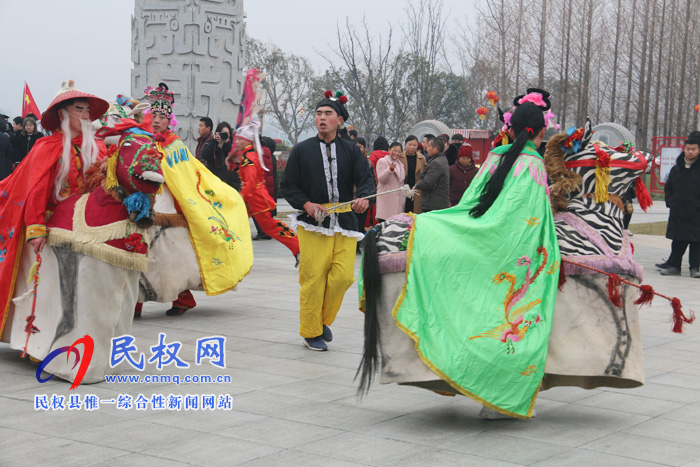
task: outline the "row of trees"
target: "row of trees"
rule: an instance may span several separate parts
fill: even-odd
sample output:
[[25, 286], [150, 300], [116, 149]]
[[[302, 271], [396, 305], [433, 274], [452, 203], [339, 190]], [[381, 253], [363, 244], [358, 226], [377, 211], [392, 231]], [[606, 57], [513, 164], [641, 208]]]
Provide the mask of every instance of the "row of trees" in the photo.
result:
[[477, 29], [450, 20], [441, 0], [416, 0], [409, 2], [396, 28], [389, 27], [375, 34], [365, 21], [353, 25], [348, 20], [338, 25], [336, 42], [320, 53], [328, 65], [323, 74], [317, 76], [308, 59], [284, 52], [277, 46], [248, 38], [247, 49], [248, 64], [268, 72], [263, 85], [267, 95], [265, 106], [292, 142], [313, 126], [313, 104], [325, 89], [343, 89], [351, 100], [352, 123], [361, 135], [401, 138], [418, 120], [437, 119], [453, 128], [497, 128], [495, 117], [480, 122], [475, 110], [484, 103], [484, 94], [489, 90], [497, 91], [503, 108], [510, 108], [512, 97], [533, 86], [547, 89], [553, 96], [553, 108], [563, 126], [580, 125], [587, 114], [595, 123], [614, 120], [636, 133], [638, 146], [648, 148], [651, 136], [685, 135], [697, 126], [697, 113], [692, 109], [700, 100], [700, 56], [695, 52], [700, 49], [700, 9], [694, 8], [691, 0], [486, 0], [478, 9]]
[[547, 89], [554, 95], [553, 108], [563, 125], [578, 125], [588, 114], [594, 122], [613, 121], [622, 124], [636, 134], [638, 146], [648, 148], [651, 136], [685, 135], [697, 127], [697, 114], [693, 108], [700, 100], [700, 56], [694, 52], [700, 49], [700, 11], [692, 0], [565, 0], [557, 2], [550, 0], [491, 0], [480, 11], [483, 25], [473, 42], [459, 49], [466, 65], [486, 59], [497, 49], [500, 56], [510, 56], [512, 60], [491, 61], [495, 66], [485, 71], [500, 95], [512, 95], [527, 84]]

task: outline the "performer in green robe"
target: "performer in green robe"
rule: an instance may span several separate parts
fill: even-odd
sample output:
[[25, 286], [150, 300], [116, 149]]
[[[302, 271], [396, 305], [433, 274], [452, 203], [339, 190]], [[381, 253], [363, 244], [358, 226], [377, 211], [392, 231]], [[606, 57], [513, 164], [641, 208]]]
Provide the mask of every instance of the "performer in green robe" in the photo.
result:
[[536, 397], [543, 377], [559, 276], [560, 257], [550, 203], [544, 161], [536, 150], [544, 137], [545, 125], [543, 111], [549, 108], [548, 93], [519, 96], [511, 121], [515, 139], [514, 143], [493, 149], [458, 205], [451, 208], [416, 216], [407, 247], [407, 281], [393, 311], [398, 326], [413, 339], [421, 359], [435, 372], [458, 391], [501, 413], [520, 418], [531, 418]]

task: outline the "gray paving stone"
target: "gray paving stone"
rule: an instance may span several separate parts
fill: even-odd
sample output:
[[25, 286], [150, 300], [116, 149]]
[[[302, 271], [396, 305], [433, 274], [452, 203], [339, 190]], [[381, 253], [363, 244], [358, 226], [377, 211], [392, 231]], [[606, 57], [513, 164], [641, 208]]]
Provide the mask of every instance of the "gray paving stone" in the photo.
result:
[[[134, 322], [132, 333], [141, 352], [156, 344], [159, 331], [184, 344], [179, 357], [193, 364], [196, 339], [216, 335], [226, 335], [226, 369], [204, 365], [182, 370], [171, 366], [159, 371], [151, 364], [143, 374], [126, 367], [123, 374], [231, 375], [232, 383], [189, 385], [129, 383], [82, 385], [74, 392], [108, 398], [121, 394], [231, 394], [233, 411], [125, 411], [104, 405], [97, 411], [34, 412], [34, 394], [70, 394], [68, 383], [57, 380], [38, 385], [34, 375], [36, 368], [5, 344], [0, 344], [0, 465], [39, 465], [42, 458], [34, 455], [38, 444], [55, 465], [144, 466], [177, 465], [330, 466], [387, 465], [415, 466], [434, 465], [651, 465], [652, 461], [670, 465], [700, 465], [697, 454], [700, 442], [700, 323], [687, 326], [682, 336], [670, 333], [670, 307], [660, 299], [641, 313], [647, 384], [634, 390], [557, 388], [539, 393], [534, 420], [484, 420], [477, 417], [482, 405], [466, 397], [445, 397], [414, 387], [375, 384], [363, 399], [356, 398], [355, 372], [361, 355], [364, 317], [357, 309], [356, 284], [349, 290], [333, 328], [335, 338], [328, 353], [313, 353], [303, 347], [298, 332], [298, 277], [284, 246], [255, 242], [256, 266], [236, 290], [213, 298], [195, 291], [198, 307], [175, 319], [163, 315], [169, 304], [145, 304], [143, 318]], [[700, 287], [687, 276], [671, 279], [655, 274], [652, 264], [669, 253], [658, 239], [635, 236], [637, 255], [654, 289], [681, 298], [685, 309], [700, 309]]]
[[230, 437], [255, 442], [261, 442], [276, 447], [288, 449], [298, 449], [305, 444], [314, 442], [343, 433], [343, 431], [317, 425], [277, 419], [267, 417], [262, 419], [248, 422], [237, 426], [221, 430], [219, 434], [224, 437]]
[[443, 450], [430, 450], [386, 464], [387, 466], [398, 467], [421, 467], [433, 465], [436, 466], [467, 466], [500, 467], [510, 467], [523, 464], [510, 463], [486, 457], [481, 457], [458, 452]]
[[128, 451], [93, 444], [83, 441], [74, 441], [56, 437], [41, 439], [40, 443], [28, 435], [23, 442], [18, 442], [4, 447], [0, 453], [0, 464], [15, 467], [34, 467], [38, 465], [49, 465], [59, 467], [72, 467], [78, 465], [87, 465], [94, 462], [112, 460], [128, 453]]
[[368, 427], [361, 427], [354, 431], [367, 435], [407, 442], [413, 444], [445, 448], [444, 444], [478, 434], [480, 429], [473, 427], [473, 419], [465, 419], [457, 420], [453, 418], [437, 419], [428, 421], [406, 416], [403, 416], [377, 423]]
[[569, 450], [569, 448], [565, 446], [543, 442], [537, 443], [537, 448], [533, 449], [532, 441], [517, 437], [486, 432], [482, 432], [473, 436], [469, 436], [449, 443], [442, 444], [439, 448], [509, 462], [528, 465], [540, 461]]
[[626, 394], [605, 391], [577, 401], [576, 404], [604, 409], [612, 412], [617, 411], [654, 417], [685, 406], [685, 404], [663, 400], [637, 396]]
[[297, 449], [304, 452], [337, 458], [343, 460], [373, 465], [382, 465], [408, 457], [412, 457], [426, 451], [425, 447], [413, 445], [409, 443], [372, 436], [363, 435], [355, 433], [345, 433], [301, 446]]
[[[659, 416], [661, 418], [683, 422], [698, 425], [700, 425], [700, 405], [694, 405], [692, 406], [686, 406], [673, 411], [665, 413]], [[700, 436], [700, 432], [698, 432], [699, 437]]]
[[167, 459], [136, 453], [131, 453], [116, 457], [107, 461], [102, 461], [85, 465], [89, 467], [120, 467], [124, 466], [135, 467], [171, 467], [190, 466], [193, 464], [179, 462], [171, 459]]
[[614, 430], [607, 430], [595, 427], [579, 425], [552, 420], [535, 418], [528, 420], [489, 420], [479, 424], [492, 433], [514, 436], [539, 442], [543, 442], [572, 447], [577, 447], [587, 443], [611, 434]]
[[277, 453], [263, 457], [244, 463], [245, 467], [287, 467], [291, 465], [297, 466], [314, 467], [364, 467], [370, 464], [362, 464], [353, 462], [349, 462], [321, 455], [301, 452], [293, 450], [284, 450]]
[[[658, 466], [659, 464], [647, 462], [629, 458], [591, 451], [583, 449], [572, 449], [568, 451], [531, 465], [534, 467], [577, 467], [591, 465], [598, 467], [645, 467]], [[536, 449], [535, 445], [532, 449]]]
[[667, 465], [683, 465], [690, 461], [700, 458], [700, 446], [692, 446], [685, 444], [655, 439], [624, 433], [616, 433], [585, 445], [581, 448], [635, 459]]
[[700, 375], [695, 375], [678, 372], [673, 372], [671, 373], [666, 373], [649, 379], [648, 381], [651, 382], [668, 385], [692, 389], [700, 389]]
[[661, 418], [656, 418], [624, 430], [624, 432], [655, 439], [660, 439], [662, 440], [700, 446], [700, 426], [683, 422]]
[[272, 446], [236, 439], [209, 434], [194, 434], [190, 433], [186, 439], [173, 437], [170, 443], [163, 443], [146, 449], [143, 454], [161, 458], [184, 462], [200, 466], [227, 466], [245, 463], [280, 451], [280, 449]]
[[536, 415], [540, 419], [549, 420], [580, 425], [592, 428], [598, 428], [608, 431], [619, 431], [626, 428], [640, 424], [650, 419], [650, 417], [636, 414], [609, 410], [596, 407], [571, 404]]

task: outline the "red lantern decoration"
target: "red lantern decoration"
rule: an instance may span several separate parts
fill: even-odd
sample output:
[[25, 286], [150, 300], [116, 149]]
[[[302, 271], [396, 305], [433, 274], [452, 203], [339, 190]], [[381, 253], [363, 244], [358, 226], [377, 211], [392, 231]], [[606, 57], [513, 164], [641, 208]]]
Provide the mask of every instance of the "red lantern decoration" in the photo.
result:
[[499, 98], [495, 91], [488, 91], [485, 96], [485, 97], [489, 102], [492, 107], [495, 107], [496, 103], [500, 102], [499, 101]]
[[485, 120], [488, 110], [486, 107], [482, 106], [476, 110], [476, 111], [479, 116], [481, 120]]
[[696, 104], [694, 108], [694, 109], [696, 113], [699, 112], [700, 112], [700, 104]]

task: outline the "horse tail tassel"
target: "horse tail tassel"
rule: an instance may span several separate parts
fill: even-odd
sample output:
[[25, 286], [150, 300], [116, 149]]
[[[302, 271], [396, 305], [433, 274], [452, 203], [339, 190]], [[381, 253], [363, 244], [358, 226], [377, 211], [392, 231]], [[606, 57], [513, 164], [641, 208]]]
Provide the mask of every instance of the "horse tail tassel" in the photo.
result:
[[365, 296], [365, 314], [363, 355], [355, 377], [360, 376], [358, 395], [362, 396], [368, 392], [379, 366], [379, 356], [378, 347], [380, 332], [378, 316], [378, 307], [381, 296], [381, 281], [377, 248], [377, 233], [376, 229], [371, 229], [364, 238], [365, 246], [362, 271]]

